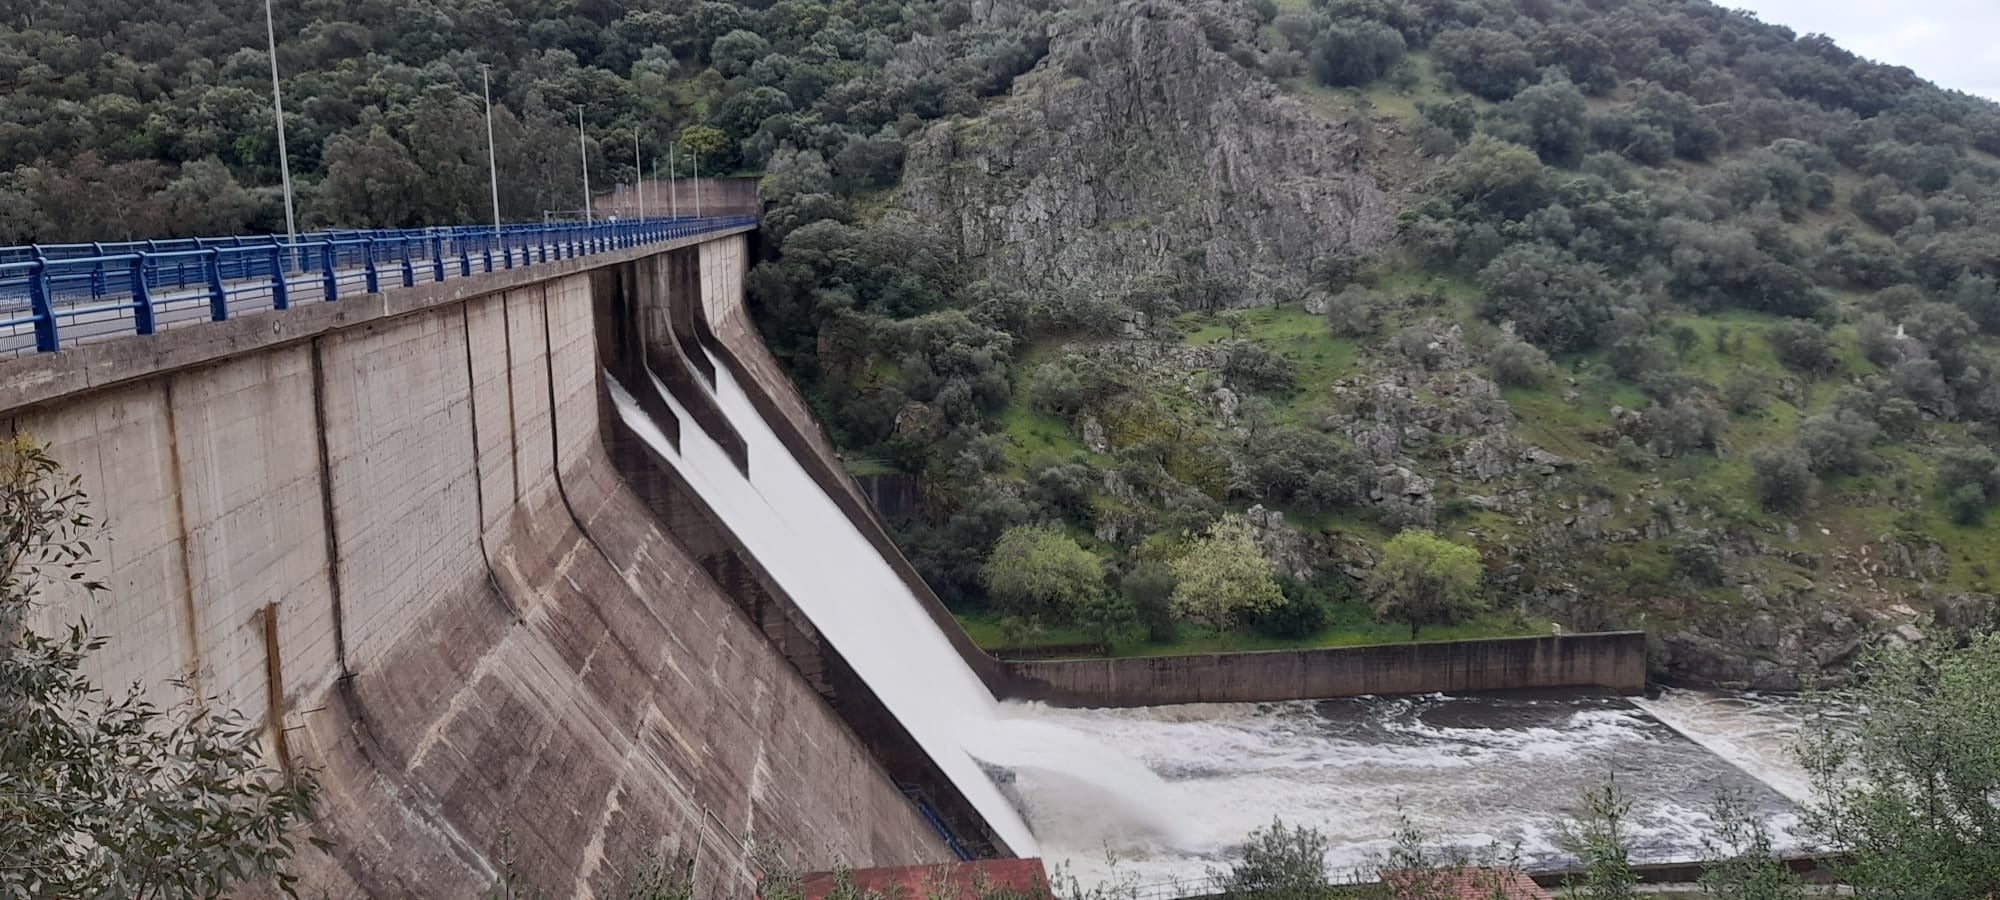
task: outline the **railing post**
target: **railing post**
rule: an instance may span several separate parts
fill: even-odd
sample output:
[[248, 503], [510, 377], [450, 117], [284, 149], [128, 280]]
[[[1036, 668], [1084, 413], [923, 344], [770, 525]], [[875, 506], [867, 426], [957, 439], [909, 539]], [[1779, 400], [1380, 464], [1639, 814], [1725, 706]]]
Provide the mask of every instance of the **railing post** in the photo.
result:
[[104, 252], [101, 242], [92, 242], [92, 254], [98, 259], [92, 264], [91, 283], [92, 299], [102, 298], [107, 292], [107, 280], [103, 262]]
[[330, 240], [321, 245], [321, 258], [323, 270], [322, 278], [323, 282], [323, 301], [334, 301], [338, 299], [338, 281], [336, 269], [336, 256], [334, 243]]
[[30, 273], [29, 282], [31, 313], [35, 319], [34, 327], [37, 352], [56, 352], [60, 346], [58, 329], [51, 299], [47, 260], [40, 255], [38, 250], [34, 268]]
[[458, 249], [459, 274], [462, 278], [472, 275], [472, 270], [469, 249], [466, 244], [465, 235], [455, 235], [453, 241]]
[[206, 279], [208, 283], [212, 321], [224, 321], [227, 317], [227, 299], [220, 268], [220, 250], [212, 248], [204, 255], [204, 267]]
[[483, 247], [484, 271], [491, 274], [495, 269], [494, 250], [494, 243], [497, 239], [497, 235], [488, 234], [482, 242]]
[[363, 250], [364, 254], [365, 288], [367, 294], [375, 294], [380, 292], [380, 281], [375, 249], [374, 237], [364, 238]]
[[430, 239], [432, 255], [434, 281], [441, 282], [445, 280], [446, 276], [443, 254], [443, 241], [442, 236], [433, 234]]
[[500, 231], [496, 236], [504, 263], [504, 268], [510, 270], [515, 267], [515, 261], [508, 242], [508, 234]]
[[150, 335], [155, 333], [156, 321], [149, 287], [146, 282], [145, 271], [147, 259], [146, 254], [137, 254], [132, 261], [132, 292], [135, 323], [137, 333], [141, 335]]
[[272, 298], [274, 310], [286, 310], [289, 306], [288, 285], [286, 275], [286, 249], [281, 245], [274, 243], [271, 248], [271, 257], [273, 265]]

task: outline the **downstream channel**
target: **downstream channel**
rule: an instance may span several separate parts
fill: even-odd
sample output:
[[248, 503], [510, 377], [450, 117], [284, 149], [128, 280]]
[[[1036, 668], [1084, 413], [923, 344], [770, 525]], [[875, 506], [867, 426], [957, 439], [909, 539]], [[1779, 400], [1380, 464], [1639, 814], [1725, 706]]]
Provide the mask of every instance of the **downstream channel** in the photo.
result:
[[1256, 704], [1215, 704], [1119, 710], [1068, 710], [1008, 703], [1005, 715], [1061, 725], [1140, 758], [1166, 784], [1165, 806], [1179, 811], [1164, 828], [1135, 824], [1113, 811], [1082, 815], [1067, 801], [1077, 786], [1048, 772], [1019, 772], [1010, 785], [1052, 864], [1062, 864], [1085, 885], [1122, 882], [1152, 885], [1199, 880], [1226, 863], [1251, 830], [1278, 820], [1319, 829], [1333, 844], [1327, 863], [1339, 874], [1362, 873], [1386, 854], [1403, 818], [1437, 841], [1468, 849], [1515, 848], [1523, 864], [1536, 869], [1566, 865], [1557, 825], [1582, 791], [1611, 777], [1633, 802], [1631, 821], [1637, 861], [1664, 862], [1701, 859], [1703, 827], [1711, 798], [1724, 789], [1743, 794], [1789, 846], [1807, 778], [1789, 759], [1790, 740], [1803, 716], [1797, 703], [1754, 696], [1674, 691], [1652, 701], [1569, 693], [1374, 698]]

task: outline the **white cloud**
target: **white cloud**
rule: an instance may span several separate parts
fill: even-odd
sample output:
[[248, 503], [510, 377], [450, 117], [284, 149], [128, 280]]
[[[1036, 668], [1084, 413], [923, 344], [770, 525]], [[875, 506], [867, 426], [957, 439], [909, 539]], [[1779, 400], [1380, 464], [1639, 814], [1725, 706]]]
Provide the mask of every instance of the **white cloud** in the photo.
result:
[[1908, 67], [1923, 77], [1947, 87], [2000, 100], [2000, 47], [1994, 36], [2000, 33], [2000, 6], [1989, 0], [1903, 0], [1893, 3], [1876, 0], [1723, 0], [1724, 4], [1754, 11], [1763, 22], [1784, 25], [1799, 33], [1825, 33], [1847, 50], [1885, 63]]

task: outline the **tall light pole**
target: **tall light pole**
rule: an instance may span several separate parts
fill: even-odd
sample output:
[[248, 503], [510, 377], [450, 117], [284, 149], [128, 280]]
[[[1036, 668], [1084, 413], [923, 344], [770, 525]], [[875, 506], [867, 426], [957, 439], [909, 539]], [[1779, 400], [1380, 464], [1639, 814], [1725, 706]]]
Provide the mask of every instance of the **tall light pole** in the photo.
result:
[[669, 167], [670, 215], [675, 218], [679, 218], [678, 209], [676, 143], [670, 143]]
[[644, 168], [641, 153], [639, 128], [635, 125], [634, 130], [635, 176], [635, 193], [637, 194], [638, 216], [642, 221], [645, 217], [645, 205], [643, 184], [644, 180]]
[[493, 111], [490, 93], [490, 65], [482, 64], [482, 85], [486, 108], [486, 125], [489, 148], [489, 167], [494, 226], [497, 234], [501, 229], [501, 214], [498, 193], [497, 168], [497, 154], [493, 126]]
[[695, 194], [694, 201], [695, 208], [694, 213], [696, 218], [701, 218], [701, 185], [699, 173], [699, 155], [698, 150], [693, 154], [692, 165], [692, 172], [693, 186]]
[[584, 129], [583, 108], [580, 104], [577, 108], [579, 127], [579, 138], [580, 160], [582, 175], [584, 209], [587, 223], [594, 222], [594, 215], [591, 206], [591, 196], [588, 177], [587, 147]]
[[289, 171], [288, 155], [282, 109], [282, 103], [278, 64], [276, 54], [274, 17], [271, 0], [265, 0], [267, 19], [267, 32], [273, 87], [273, 103], [287, 224], [288, 244], [296, 244], [296, 226], [292, 186]]

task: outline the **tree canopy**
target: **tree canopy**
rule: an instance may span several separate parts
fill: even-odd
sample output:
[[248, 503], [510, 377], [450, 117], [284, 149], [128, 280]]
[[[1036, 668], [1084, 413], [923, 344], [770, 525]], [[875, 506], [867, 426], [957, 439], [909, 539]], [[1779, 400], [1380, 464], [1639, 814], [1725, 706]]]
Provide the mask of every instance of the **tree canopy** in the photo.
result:
[[1479, 593], [1482, 573], [1479, 551], [1474, 548], [1448, 540], [1424, 529], [1404, 530], [1384, 545], [1372, 579], [1378, 610], [1385, 619], [1409, 623], [1413, 641], [1423, 625], [1452, 624], [1485, 607]]
[[1241, 515], [1230, 514], [1215, 522], [1204, 534], [1188, 542], [1184, 552], [1170, 564], [1177, 582], [1170, 602], [1177, 617], [1220, 629], [1234, 624], [1247, 615], [1275, 609], [1286, 601], [1246, 520]]

